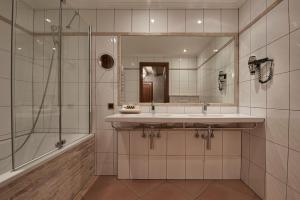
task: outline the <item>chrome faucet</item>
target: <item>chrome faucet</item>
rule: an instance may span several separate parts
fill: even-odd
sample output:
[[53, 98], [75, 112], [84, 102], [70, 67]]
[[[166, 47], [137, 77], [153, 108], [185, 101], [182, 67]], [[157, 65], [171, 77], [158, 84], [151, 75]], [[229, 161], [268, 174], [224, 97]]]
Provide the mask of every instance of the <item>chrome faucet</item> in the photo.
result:
[[152, 114], [155, 114], [155, 106], [153, 100], [151, 103], [151, 108]]
[[208, 103], [204, 102], [202, 106], [202, 112], [203, 114], [207, 114], [207, 109], [209, 105]]

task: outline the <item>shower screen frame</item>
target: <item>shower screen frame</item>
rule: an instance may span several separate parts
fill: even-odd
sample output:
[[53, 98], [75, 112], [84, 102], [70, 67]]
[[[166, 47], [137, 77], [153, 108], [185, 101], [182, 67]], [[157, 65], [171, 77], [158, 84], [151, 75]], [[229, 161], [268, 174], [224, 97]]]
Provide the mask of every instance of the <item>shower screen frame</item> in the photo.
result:
[[[63, 4], [65, 4], [65, 0], [56, 0], [60, 2], [59, 3], [58, 14], [59, 12], [58, 37], [59, 43], [57, 51], [58, 52], [57, 59], [58, 57], [57, 74], [58, 78], [57, 82], [58, 86], [57, 90], [58, 104], [58, 133], [57, 131], [58, 140], [56, 144], [53, 144], [53, 149], [43, 154], [25, 162], [19, 165], [16, 164], [16, 151], [18, 148], [16, 145], [16, 106], [16, 88], [15, 84], [16, 70], [16, 30], [18, 25], [16, 24], [17, 20], [17, 0], [12, 0], [12, 8], [11, 31], [11, 70], [10, 79], [11, 87], [10, 85], [11, 108], [10, 107], [11, 114], [10, 118], [11, 122], [11, 163], [13, 171], [18, 169], [52, 153], [64, 147], [65, 142], [62, 137], [62, 128], [63, 124], [62, 117], [62, 56], [63, 28], [62, 24]], [[92, 31], [91, 26], [89, 26], [87, 32], [79, 33], [81, 35], [87, 36], [88, 49], [88, 70], [88, 78], [87, 82], [88, 86], [88, 106], [87, 110], [88, 118], [88, 122], [87, 133], [84, 133], [84, 135], [88, 135], [92, 133], [92, 118], [91, 97], [92, 93], [91, 88], [91, 44], [92, 40], [91, 39], [92, 36], [91, 31]], [[31, 130], [28, 135], [35, 134]], [[35, 34], [33, 29], [32, 35]], [[32, 114], [32, 118], [34, 118], [34, 114]], [[32, 113], [34, 112], [32, 109]], [[47, 35], [47, 33], [44, 34]], [[33, 79], [32, 82], [33, 85]], [[33, 110], [33, 104], [32, 107]]]

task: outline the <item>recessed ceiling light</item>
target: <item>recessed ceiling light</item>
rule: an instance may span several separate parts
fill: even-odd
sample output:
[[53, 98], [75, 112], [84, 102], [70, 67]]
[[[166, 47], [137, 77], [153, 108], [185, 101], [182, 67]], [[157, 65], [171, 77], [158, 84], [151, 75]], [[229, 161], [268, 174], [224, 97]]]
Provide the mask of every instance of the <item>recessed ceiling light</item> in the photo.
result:
[[187, 51], [187, 49], [183, 49], [183, 52], [186, 53]]
[[213, 52], [218, 52], [219, 50], [218, 49], [214, 49]]
[[49, 23], [53, 22], [50, 20], [52, 19], [47, 18], [44, 20]]
[[151, 19], [150, 22], [153, 23], [155, 22], [155, 19]]
[[197, 23], [200, 24], [202, 23], [202, 20], [198, 20]]
[[19, 50], [22, 50], [22, 48], [20, 47], [16, 48]]
[[51, 49], [55, 51], [57, 49], [54, 47]]

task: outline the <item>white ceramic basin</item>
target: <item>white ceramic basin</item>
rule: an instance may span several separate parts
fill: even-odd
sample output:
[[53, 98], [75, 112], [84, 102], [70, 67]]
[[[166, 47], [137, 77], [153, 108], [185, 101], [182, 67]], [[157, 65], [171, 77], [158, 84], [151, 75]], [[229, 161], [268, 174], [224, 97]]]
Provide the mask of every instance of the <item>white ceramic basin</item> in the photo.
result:
[[210, 124], [231, 123], [260, 123], [264, 122], [264, 118], [260, 117], [246, 115], [236, 114], [181, 114], [159, 113], [155, 114], [149, 113], [143, 113], [139, 114], [116, 114], [106, 117], [105, 122], [117, 122], [140, 123], [197, 123]]

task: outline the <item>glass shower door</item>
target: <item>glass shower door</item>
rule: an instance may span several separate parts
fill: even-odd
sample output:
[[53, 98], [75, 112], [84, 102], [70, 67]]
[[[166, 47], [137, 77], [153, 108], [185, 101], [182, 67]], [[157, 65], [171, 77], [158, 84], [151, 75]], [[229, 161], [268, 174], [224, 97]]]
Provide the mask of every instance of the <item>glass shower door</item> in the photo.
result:
[[12, 116], [13, 159], [13, 169], [17, 168], [50, 152], [56, 149], [55, 144], [59, 139], [59, 68], [60, 70], [59, 59], [60, 47], [59, 30], [60, 14], [59, 16], [60, 0], [56, 3], [52, 2], [51, 8], [41, 8], [32, 1], [26, 0], [14, 0], [14, 13], [13, 42], [12, 77], [11, 81], [12, 93]]
[[89, 43], [89, 27], [82, 18], [79, 10], [72, 9], [67, 5], [63, 5], [62, 16], [62, 83], [61, 81], [62, 89], [62, 125], [61, 136], [64, 141], [69, 144], [89, 134], [89, 107], [90, 103], [89, 94], [90, 76]]

